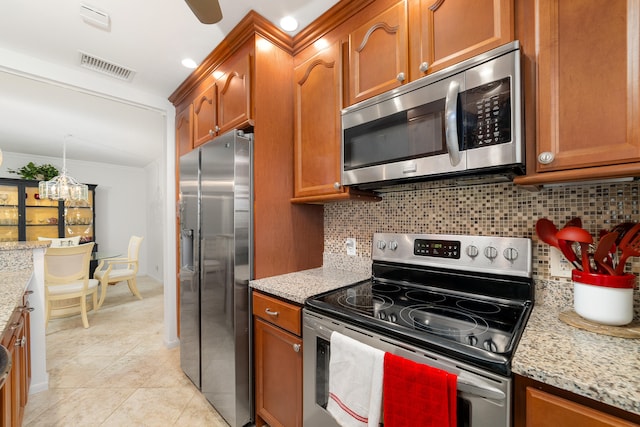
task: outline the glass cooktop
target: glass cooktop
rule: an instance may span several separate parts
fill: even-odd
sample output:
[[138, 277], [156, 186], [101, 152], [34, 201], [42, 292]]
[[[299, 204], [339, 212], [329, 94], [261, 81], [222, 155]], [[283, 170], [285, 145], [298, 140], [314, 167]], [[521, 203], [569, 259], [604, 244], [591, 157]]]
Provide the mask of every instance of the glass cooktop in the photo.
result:
[[307, 305], [315, 309], [335, 315], [343, 319], [361, 323], [397, 338], [407, 339], [416, 344], [428, 347], [436, 347], [451, 354], [463, 355], [465, 359], [485, 359], [493, 362], [506, 363], [510, 359], [520, 327], [526, 320], [528, 303], [449, 292], [439, 289], [392, 283], [382, 283], [369, 280], [322, 294], [307, 301]]

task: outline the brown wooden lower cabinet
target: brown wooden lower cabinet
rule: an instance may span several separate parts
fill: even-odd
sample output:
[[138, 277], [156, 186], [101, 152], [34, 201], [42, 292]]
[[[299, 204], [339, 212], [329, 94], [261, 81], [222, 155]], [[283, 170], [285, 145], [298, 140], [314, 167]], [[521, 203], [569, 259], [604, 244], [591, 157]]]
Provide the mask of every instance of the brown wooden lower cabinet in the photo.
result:
[[515, 375], [515, 396], [514, 427], [613, 427], [628, 427], [640, 425], [640, 416], [600, 402], [527, 378]]
[[[302, 427], [302, 388], [303, 384], [302, 373], [302, 340], [300, 335], [301, 307], [255, 292], [253, 296], [254, 332], [255, 397], [256, 415], [256, 427], [262, 427], [266, 424], [272, 427]], [[281, 329], [290, 325], [293, 330]]]
[[29, 314], [28, 299], [25, 294], [24, 305], [16, 308], [7, 323], [7, 327], [2, 333], [0, 341], [8, 350], [12, 359], [12, 367], [8, 377], [0, 392], [0, 427], [21, 427], [28, 396], [30, 380], [30, 355], [29, 346], [30, 342], [29, 331]]

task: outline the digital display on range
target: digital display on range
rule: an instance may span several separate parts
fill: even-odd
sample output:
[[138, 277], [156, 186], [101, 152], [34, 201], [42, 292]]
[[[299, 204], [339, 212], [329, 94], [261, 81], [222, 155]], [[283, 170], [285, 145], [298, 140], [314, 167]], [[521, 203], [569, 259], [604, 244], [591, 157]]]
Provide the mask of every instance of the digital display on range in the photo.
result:
[[414, 255], [422, 256], [457, 259], [460, 259], [460, 249], [461, 245], [460, 241], [437, 240], [417, 239], [414, 242]]

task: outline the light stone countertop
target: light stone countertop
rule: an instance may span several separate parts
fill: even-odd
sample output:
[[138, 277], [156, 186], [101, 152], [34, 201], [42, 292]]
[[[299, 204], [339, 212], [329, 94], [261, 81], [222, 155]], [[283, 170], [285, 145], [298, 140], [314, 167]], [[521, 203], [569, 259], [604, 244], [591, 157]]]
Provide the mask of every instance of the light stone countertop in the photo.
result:
[[28, 241], [26, 242], [4, 242], [0, 243], [0, 333], [4, 330], [7, 322], [16, 307], [21, 305], [24, 292], [31, 278], [33, 270], [33, 249], [45, 248], [50, 245], [50, 241]]
[[[640, 340], [611, 337], [581, 330], [568, 325], [558, 319], [559, 309], [554, 306], [535, 305], [512, 362], [512, 372], [621, 408], [629, 412], [640, 413]], [[359, 273], [332, 268], [323, 267], [251, 281], [250, 287], [302, 305], [308, 297], [369, 278], [371, 273]]]
[[306, 299], [312, 296], [370, 278], [372, 273], [346, 271], [333, 268], [320, 267], [318, 268], [297, 272], [261, 279], [251, 281], [250, 286], [255, 289], [280, 297], [289, 301], [303, 305]]
[[640, 415], [640, 340], [613, 337], [586, 331], [568, 325], [557, 318], [561, 310], [555, 306], [537, 305], [533, 310], [512, 361], [512, 372], [611, 405]]
[[32, 269], [13, 272], [0, 272], [0, 333], [4, 331], [11, 316], [16, 307], [22, 304], [22, 298], [26, 287], [31, 279]]

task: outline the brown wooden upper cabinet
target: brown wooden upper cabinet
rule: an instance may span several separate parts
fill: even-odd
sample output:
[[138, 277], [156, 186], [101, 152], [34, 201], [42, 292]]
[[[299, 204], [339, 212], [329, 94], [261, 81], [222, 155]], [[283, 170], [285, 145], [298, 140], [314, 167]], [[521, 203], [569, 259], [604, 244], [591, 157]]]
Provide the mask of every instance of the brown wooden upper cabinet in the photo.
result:
[[193, 108], [193, 104], [189, 104], [185, 107], [176, 113], [176, 145], [178, 149], [178, 156], [185, 154], [193, 149], [193, 130], [192, 126]]
[[212, 139], [216, 135], [218, 130], [217, 123], [217, 113], [216, 84], [214, 83], [196, 96], [192, 104], [193, 112], [193, 148], [197, 147]]
[[[535, 27], [526, 40], [537, 74], [531, 89], [536, 96], [536, 138], [535, 149], [528, 153], [527, 176], [514, 179], [517, 184], [535, 185], [546, 183], [640, 175], [640, 67], [638, 61], [640, 49], [640, 0], [614, 2], [602, 0], [571, 2], [555, 0], [529, 0], [525, 2], [525, 13], [536, 18]], [[535, 32], [540, 42], [535, 43]]]
[[295, 68], [294, 73], [294, 130], [295, 197], [316, 196], [325, 194], [340, 193], [344, 191], [340, 183], [341, 169], [340, 155], [341, 127], [340, 115], [341, 103], [341, 64], [339, 43], [334, 43]]
[[409, 77], [412, 81], [514, 40], [514, 0], [408, 0], [409, 5], [410, 53]]
[[514, 11], [513, 0], [406, 0], [397, 3], [349, 33], [349, 80], [348, 103], [350, 105], [384, 92], [514, 40]]
[[176, 135], [179, 154], [183, 154], [232, 129], [253, 126], [251, 87], [251, 61], [252, 51], [249, 47], [245, 47], [234, 54], [215, 69], [211, 77], [207, 79], [198, 87], [204, 87], [193, 98], [192, 102], [177, 113], [176, 120]]
[[223, 63], [214, 73], [214, 77], [219, 76], [216, 83], [218, 89], [217, 96], [217, 131], [219, 135], [235, 128], [243, 127], [253, 122], [251, 90], [251, 63], [252, 51], [245, 48], [238, 52], [228, 60]]
[[335, 42], [295, 67], [294, 74], [294, 196], [292, 203], [318, 203], [357, 198], [361, 200], [380, 200], [372, 194], [341, 186], [341, 127], [342, 67], [342, 52], [340, 42]]
[[378, 15], [353, 31], [349, 35], [349, 105], [353, 104], [395, 88], [408, 81], [408, 58], [407, 11], [406, 2], [403, 0]]

